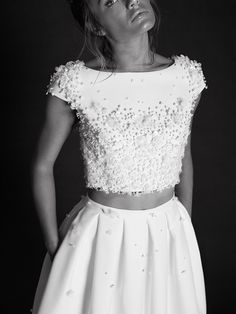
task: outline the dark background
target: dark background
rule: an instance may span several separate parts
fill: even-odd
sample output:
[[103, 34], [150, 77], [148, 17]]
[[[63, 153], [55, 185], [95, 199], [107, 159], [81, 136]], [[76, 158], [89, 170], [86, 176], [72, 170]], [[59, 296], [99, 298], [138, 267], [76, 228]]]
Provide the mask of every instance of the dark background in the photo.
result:
[[[5, 147], [2, 152], [4, 176], [3, 186], [4, 196], [2, 211], [4, 217], [2, 221], [3, 229], [1, 257], [3, 264], [1, 313], [30, 313], [43, 259], [46, 252], [40, 230], [31, 193], [30, 168], [32, 157], [44, 117], [45, 109], [45, 96], [46, 86], [55, 67], [68, 61], [77, 59], [83, 42], [81, 34], [78, 30], [65, 0], [27, 0], [25, 1], [10, 1], [3, 11], [3, 22], [2, 51], [4, 55], [1, 66], [3, 92], [2, 97], [2, 122], [4, 126], [3, 141]], [[235, 239], [235, 196], [236, 192], [235, 177], [235, 118], [235, 54], [233, 22], [235, 12], [230, 2], [207, 0], [163, 0], [158, 1], [162, 14], [162, 20], [159, 37], [159, 53], [168, 56], [175, 54], [184, 54], [202, 63], [203, 70], [207, 81], [208, 89], [203, 92], [202, 98], [194, 117], [192, 133], [192, 151], [194, 167], [193, 223], [200, 248], [206, 284], [208, 314], [226, 314], [235, 313]], [[73, 131], [65, 144], [56, 162], [55, 168], [58, 220], [59, 224], [66, 214], [85, 192], [81, 160], [78, 142], [78, 134]], [[92, 55], [86, 53], [79, 58], [87, 61]]]

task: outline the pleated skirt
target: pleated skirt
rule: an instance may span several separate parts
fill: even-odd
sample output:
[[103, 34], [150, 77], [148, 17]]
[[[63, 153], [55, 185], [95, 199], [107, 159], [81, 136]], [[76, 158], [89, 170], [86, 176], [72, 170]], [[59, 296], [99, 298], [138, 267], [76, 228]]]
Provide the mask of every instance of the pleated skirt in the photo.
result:
[[169, 201], [156, 207], [143, 210], [136, 210], [122, 209], [105, 206], [90, 199], [88, 195], [83, 195], [80, 201], [66, 216], [59, 229], [59, 234], [63, 239], [52, 263], [47, 252], [44, 259], [31, 311], [35, 314], [206, 314], [206, 301], [204, 277], [200, 253], [194, 229], [189, 214], [184, 206], [175, 194]]

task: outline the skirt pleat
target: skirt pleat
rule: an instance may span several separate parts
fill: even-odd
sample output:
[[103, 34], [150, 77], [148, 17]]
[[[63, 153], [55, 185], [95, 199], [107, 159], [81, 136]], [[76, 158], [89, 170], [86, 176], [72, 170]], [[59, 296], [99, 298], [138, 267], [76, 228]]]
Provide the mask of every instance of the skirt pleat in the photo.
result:
[[156, 207], [143, 210], [128, 210], [105, 206], [92, 200], [86, 194], [81, 200], [70, 212], [63, 221], [59, 229], [60, 236], [62, 241], [52, 263], [47, 252], [46, 253], [39, 278], [32, 309], [32, 314], [206, 314], [206, 304], [204, 279], [200, 253], [194, 229], [189, 214], [184, 206], [175, 195], [168, 201]]

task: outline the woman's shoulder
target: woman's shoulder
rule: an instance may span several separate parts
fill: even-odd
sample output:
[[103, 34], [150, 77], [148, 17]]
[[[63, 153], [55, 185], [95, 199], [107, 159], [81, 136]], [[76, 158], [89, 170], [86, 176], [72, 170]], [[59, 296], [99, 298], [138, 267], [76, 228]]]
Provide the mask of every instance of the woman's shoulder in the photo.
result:
[[182, 54], [178, 55], [173, 56], [175, 60], [175, 64], [178, 65], [178, 70], [182, 71], [183, 77], [187, 77], [191, 86], [191, 89], [195, 99], [201, 91], [205, 88], [207, 89], [206, 79], [204, 75], [204, 73], [202, 69], [202, 63], [194, 59], [191, 59], [189, 56]]
[[171, 58], [169, 57], [164, 56], [160, 54], [155, 53], [154, 56], [154, 62], [156, 65], [156, 66], [160, 65], [158, 66], [162, 66], [169, 65], [171, 62]]
[[98, 58], [93, 58], [95, 59], [91, 59], [85, 62], [84, 63], [85, 66], [89, 68], [97, 70], [98, 69], [100, 69], [101, 65], [101, 63], [100, 63]]
[[71, 80], [74, 79], [74, 78], [78, 72], [84, 65], [84, 61], [78, 59], [74, 61], [68, 61], [65, 63], [55, 67], [53, 74], [51, 76], [50, 83], [49, 85], [51, 86], [55, 84], [53, 83], [57, 83], [61, 85], [61, 86], [65, 84], [66, 82]]
[[175, 61], [178, 64], [189, 70], [189, 69], [191, 70], [192, 69], [201, 70], [202, 66], [202, 63], [196, 60], [189, 57], [189, 56], [182, 54], [178, 54], [180, 55], [172, 55], [172, 57]]
[[72, 61], [68, 61], [65, 63], [55, 67], [55, 71], [58, 73], [64, 73], [66, 72], [75, 70], [80, 68], [84, 65], [84, 61], [79, 59]]
[[78, 59], [74, 61], [69, 61], [64, 64], [55, 67], [55, 69], [52, 75], [51, 75], [49, 84], [47, 86], [47, 90], [46, 94], [50, 93], [59, 97], [63, 99], [64, 100], [68, 100], [69, 97], [76, 88], [80, 82], [81, 80], [81, 75], [77, 74], [82, 71], [81, 70], [84, 64], [83, 60]]

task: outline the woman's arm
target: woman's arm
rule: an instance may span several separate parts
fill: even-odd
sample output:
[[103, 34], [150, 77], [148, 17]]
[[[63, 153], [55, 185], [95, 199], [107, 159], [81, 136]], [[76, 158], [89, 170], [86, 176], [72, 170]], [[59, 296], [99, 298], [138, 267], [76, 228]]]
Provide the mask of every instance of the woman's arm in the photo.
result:
[[191, 151], [191, 133], [188, 138], [188, 142], [185, 148], [185, 153], [182, 162], [182, 171], [180, 175], [180, 180], [179, 184], [176, 185], [175, 190], [178, 197], [181, 203], [184, 205], [188, 212], [191, 218], [192, 212], [192, 204], [193, 184], [193, 167]]
[[64, 101], [55, 96], [49, 95], [47, 99], [47, 103], [46, 116], [37, 147], [32, 166], [32, 174], [33, 196], [35, 201], [36, 209], [40, 224], [44, 239], [45, 246], [50, 254], [54, 253], [59, 243], [59, 239], [57, 223], [55, 196], [55, 189], [53, 171], [54, 164], [63, 144], [71, 131], [72, 126], [75, 120], [75, 116], [68, 104]]
[[[194, 175], [192, 158], [191, 149], [191, 132], [188, 137], [188, 140], [185, 149], [184, 156], [182, 162], [182, 171], [180, 175], [180, 181], [178, 185], [176, 185], [175, 190], [178, 197], [181, 202], [186, 208], [191, 218], [192, 216], [192, 206], [193, 184], [193, 179]], [[195, 103], [192, 116], [191, 122], [190, 129], [192, 129], [192, 124], [194, 113], [200, 100], [201, 96], [201, 93], [196, 100]]]

